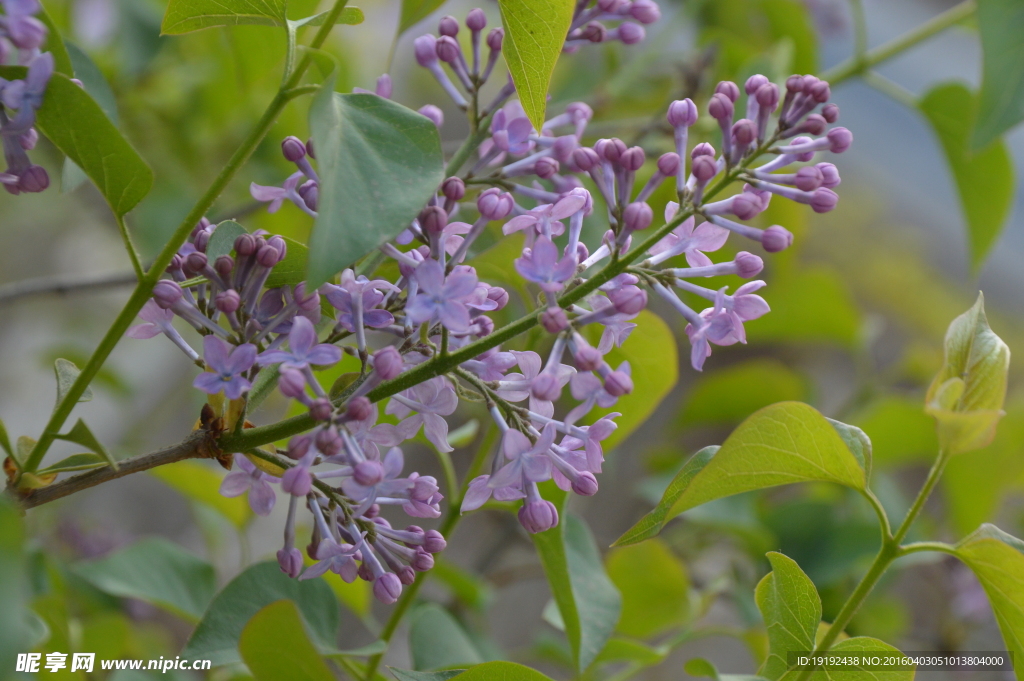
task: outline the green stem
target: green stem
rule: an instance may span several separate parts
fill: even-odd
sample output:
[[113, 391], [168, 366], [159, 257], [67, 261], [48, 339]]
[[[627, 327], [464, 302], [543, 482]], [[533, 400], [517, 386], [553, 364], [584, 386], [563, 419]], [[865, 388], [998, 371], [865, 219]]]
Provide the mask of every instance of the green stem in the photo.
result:
[[[56, 407], [25, 463], [24, 470], [32, 472], [37, 469], [48, 449], [80, 398], [148, 299], [154, 286], [194, 227], [206, 213], [269, 131], [280, 113], [291, 99], [303, 93], [301, 89], [293, 91], [311, 62], [308, 52], [300, 62], [292, 76], [271, 102], [253, 129], [234, 153], [206, 191], [176, 229], [149, 269], [140, 280], [128, 301], [113, 323], [63, 399]], [[311, 44], [314, 49], [321, 46], [348, 0], [338, 0]]]
[[144, 277], [144, 271], [140, 256], [134, 243], [123, 216], [115, 214], [115, 218], [123, 241], [136, 275], [140, 280]]
[[940, 14], [898, 37], [862, 55], [856, 55], [820, 75], [821, 79], [827, 81], [833, 86], [853, 76], [862, 74], [872, 67], [897, 55], [950, 27], [959, 23], [976, 11], [976, 0], [966, 0], [961, 3]]
[[490, 112], [483, 119], [478, 122], [476, 131], [466, 139], [449, 161], [445, 169], [445, 175], [448, 177], [455, 175], [458, 171], [466, 162], [472, 153], [490, 134], [489, 125], [495, 112]]
[[850, 7], [853, 20], [855, 35], [855, 58], [862, 60], [868, 51], [868, 38], [866, 18], [862, 0], [849, 0]]
[[[918, 548], [921, 544], [913, 544], [908, 547], [901, 547], [900, 543], [922, 510], [927, 500], [941, 477], [949, 458], [945, 453], [940, 452], [923, 485], [906, 516], [894, 535], [890, 536], [883, 536], [883, 543], [868, 571], [847, 600], [825, 634], [815, 648], [813, 655], [817, 655], [829, 650], [837, 638], [844, 630], [891, 563], [897, 558], [908, 553], [924, 550], [948, 550], [952, 547], [938, 543], [926, 543], [924, 548]], [[815, 669], [807, 668], [802, 671], [795, 681], [806, 681]]]

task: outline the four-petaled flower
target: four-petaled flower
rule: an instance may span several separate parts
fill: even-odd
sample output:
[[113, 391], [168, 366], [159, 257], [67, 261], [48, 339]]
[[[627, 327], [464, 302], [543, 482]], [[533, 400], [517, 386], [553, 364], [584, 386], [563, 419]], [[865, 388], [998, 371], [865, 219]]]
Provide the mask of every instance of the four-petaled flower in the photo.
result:
[[213, 335], [206, 335], [203, 340], [204, 360], [209, 371], [204, 372], [195, 378], [192, 386], [209, 394], [216, 394], [223, 391], [228, 399], [237, 399], [251, 387], [251, 383], [242, 375], [251, 368], [256, 359], [257, 349], [255, 345], [248, 343], [234, 347], [225, 341]]
[[[714, 263], [704, 253], [716, 251], [726, 243], [730, 231], [706, 221], [695, 227], [695, 218], [690, 217], [652, 247], [649, 252], [654, 256], [651, 261], [655, 264], [684, 253], [689, 266], [696, 267], [710, 266]], [[670, 201], [665, 211], [666, 221], [671, 221], [678, 209], [678, 204]]]
[[539, 284], [540, 288], [549, 294], [562, 290], [565, 281], [569, 280], [575, 273], [577, 265], [576, 253], [566, 255], [559, 259], [559, 252], [557, 247], [550, 239], [542, 236], [536, 240], [532, 249], [525, 249], [522, 257], [515, 260], [515, 266], [520, 275], [526, 279]]
[[276, 494], [270, 483], [273, 479], [258, 468], [245, 455], [237, 454], [232, 458], [239, 469], [228, 474], [223, 480], [220, 487], [220, 493], [227, 497], [236, 497], [248, 491], [248, 499], [250, 507], [257, 515], [266, 516], [270, 514], [276, 502]]
[[352, 583], [357, 577], [359, 567], [356, 560], [360, 559], [358, 547], [347, 544], [340, 544], [332, 538], [321, 539], [316, 549], [317, 562], [307, 568], [298, 579], [303, 580], [315, 578], [324, 574], [329, 570], [337, 574], [348, 583]]
[[269, 350], [262, 353], [257, 357], [259, 364], [264, 365], [281, 363], [283, 367], [303, 369], [312, 365], [316, 366], [333, 365], [341, 359], [342, 349], [330, 344], [316, 344], [317, 338], [316, 331], [311, 321], [301, 316], [295, 316], [288, 336], [290, 351], [278, 350]]
[[505, 433], [502, 446], [503, 454], [511, 461], [488, 480], [488, 485], [491, 489], [518, 485], [523, 480], [530, 482], [543, 482], [551, 477], [552, 463], [548, 453], [556, 436], [556, 426], [552, 423], [548, 423], [541, 432], [540, 436], [534, 444], [519, 430], [510, 430]]
[[435, 260], [427, 259], [416, 268], [414, 275], [420, 291], [406, 306], [406, 313], [411, 321], [416, 324], [439, 322], [453, 332], [465, 332], [469, 330], [470, 322], [470, 314], [464, 299], [473, 295], [477, 285], [477, 276], [466, 269], [453, 271], [446, 279], [443, 266]]

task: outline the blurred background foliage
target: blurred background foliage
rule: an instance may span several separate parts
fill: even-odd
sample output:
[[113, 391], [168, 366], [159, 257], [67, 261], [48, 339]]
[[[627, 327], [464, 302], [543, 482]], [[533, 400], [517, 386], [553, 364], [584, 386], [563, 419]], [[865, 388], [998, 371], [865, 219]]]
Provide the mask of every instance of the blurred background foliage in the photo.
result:
[[[615, 637], [584, 678], [636, 672], [643, 680], [680, 679], [683, 660], [696, 654], [716, 660], [723, 672], [749, 671], [767, 649], [752, 589], [769, 567], [763, 553], [778, 549], [800, 563], [822, 593], [825, 621], [832, 617], [878, 547], [877, 529], [871, 509], [849, 490], [810, 484], [727, 498], [687, 512], [654, 541], [608, 551], [604, 548], [658, 500], [666, 484], [692, 452], [722, 439], [751, 412], [776, 401], [799, 400], [864, 429], [874, 442], [874, 487], [892, 517], [900, 517], [937, 450], [933, 424], [922, 411], [923, 391], [939, 366], [945, 326], [985, 288], [991, 325], [1015, 352], [1024, 351], [1020, 215], [989, 217], [987, 237], [968, 230], [942, 144], [925, 116], [853, 79], [833, 92], [857, 141], [840, 166], [844, 180], [838, 209], [824, 217], [779, 200], [762, 217], [765, 224], [783, 224], [797, 236], [793, 248], [766, 260], [766, 298], [774, 311], [748, 325], [749, 344], [718, 350], [700, 375], [675, 360], [683, 325], [676, 315], [648, 316], [620, 353], [634, 363], [637, 391], [619, 404], [625, 414], [597, 496], [572, 507], [590, 526], [624, 606]], [[219, 496], [220, 469], [200, 462], [183, 462], [86, 492], [18, 519], [13, 509], [0, 509], [0, 677], [12, 653], [28, 649], [96, 652], [99, 657], [174, 657], [219, 588], [276, 550], [282, 517], [255, 520], [244, 501]], [[80, 62], [97, 66], [87, 86], [155, 170], [157, 183], [128, 221], [146, 257], [151, 256], [226, 160], [276, 91], [285, 51], [280, 28], [247, 26], [160, 37], [160, 0], [51, 0], [45, 3]], [[689, 95], [702, 107], [715, 82], [762, 72], [777, 81], [792, 72], [815, 72], [848, 56], [853, 44], [849, 6], [839, 0], [663, 0], [663, 19], [637, 49], [608, 44], [562, 59], [555, 73], [550, 111], [582, 98], [596, 110], [588, 137], [617, 136], [646, 148], [650, 159], [673, 146], [663, 113], [669, 101]], [[501, 658], [535, 664], [555, 678], [567, 678], [572, 660], [532, 546], [507, 514], [484, 511], [464, 521], [387, 662], [403, 668], [436, 669]], [[37, 433], [52, 403], [52, 358], [85, 358], [125, 295], [115, 289], [71, 297], [0, 301], [0, 412], [12, 436]], [[869, 633], [906, 650], [979, 650], [1003, 648], [990, 610], [975, 579], [956, 563], [922, 554], [889, 575], [848, 628], [850, 635]], [[4, 283], [32, 277], [127, 270], [114, 224], [98, 192], [65, 176], [65, 191], [0, 198], [0, 278]], [[174, 350], [125, 340], [97, 381], [97, 398], [89, 408], [99, 437], [122, 457], [174, 442], [193, 425], [201, 401]], [[990, 447], [953, 460], [916, 533], [953, 541], [985, 521], [1024, 534], [1024, 396], [1019, 365], [1012, 365], [1006, 417]], [[452, 0], [392, 45], [399, 9], [395, 0], [362, 0], [366, 23], [336, 30], [329, 49], [339, 58], [338, 88], [368, 87], [390, 62], [397, 100], [415, 109], [442, 96], [411, 58], [411, 37], [434, 29], [440, 14], [464, 15], [471, 5]], [[277, 145], [286, 134], [307, 135], [306, 103], [290, 106], [211, 214], [305, 241], [312, 222], [289, 204], [273, 216], [249, 201], [247, 183], [275, 184], [288, 171]], [[969, 24], [943, 34], [879, 70], [918, 94], [952, 78], [977, 87], [980, 62], [975, 28]], [[306, 622], [320, 621], [319, 635], [350, 648], [373, 641], [383, 615], [362, 581], [348, 586], [332, 575], [326, 584], [343, 607], [318, 616], [295, 595]], [[952, 5], [940, 0], [865, 1], [871, 44], [888, 39]], [[481, 278], [522, 290], [511, 266], [516, 240], [507, 239], [476, 258]], [[463, 470], [481, 434], [453, 420], [456, 464]], [[467, 128], [450, 105], [441, 136], [452, 150]], [[29, 602], [35, 615], [29, 624], [10, 620], [8, 604]], [[973, 269], [978, 237], [996, 243], [987, 265]], [[981, 169], [981, 184], [1016, 186], [1011, 174]], [[209, 674], [214, 679], [246, 678], [245, 667], [233, 663]], [[264, 422], [284, 414], [284, 402], [271, 398], [257, 416]], [[292, 0], [289, 17], [313, 15], [317, 0]], [[1017, 131], [1005, 141], [1010, 158], [1024, 156], [1024, 139]], [[61, 178], [61, 159], [41, 143], [51, 177]], [[426, 449], [414, 455], [419, 469], [441, 476]], [[697, 134], [716, 143], [714, 122], [703, 116]], [[121, 671], [105, 678], [128, 681], [152, 677]], [[651, 200], [657, 215], [670, 196], [663, 191]], [[487, 0], [484, 7], [495, 24], [498, 8]], [[65, 670], [52, 678], [88, 678]]]

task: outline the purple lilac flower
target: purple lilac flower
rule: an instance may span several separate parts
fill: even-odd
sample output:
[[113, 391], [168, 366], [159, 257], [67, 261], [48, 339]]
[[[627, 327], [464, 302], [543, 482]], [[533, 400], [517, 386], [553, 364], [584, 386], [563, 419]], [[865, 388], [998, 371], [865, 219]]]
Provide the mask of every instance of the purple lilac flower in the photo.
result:
[[251, 388], [250, 382], [242, 375], [250, 369], [255, 362], [257, 351], [255, 346], [249, 343], [232, 347], [225, 341], [213, 335], [204, 336], [203, 344], [205, 365], [211, 370], [198, 375], [193, 382], [194, 387], [209, 394], [216, 394], [223, 391], [228, 399], [237, 399]]
[[236, 497], [248, 491], [248, 500], [251, 508], [257, 515], [266, 516], [270, 514], [276, 502], [276, 494], [270, 483], [273, 479], [258, 468], [244, 455], [234, 455], [233, 460], [239, 469], [228, 474], [222, 481], [219, 492], [225, 497]]
[[418, 324], [439, 322], [452, 331], [461, 332], [469, 330], [470, 314], [464, 300], [473, 294], [477, 284], [476, 274], [466, 270], [455, 272], [446, 277], [442, 265], [436, 261], [427, 259], [417, 267], [414, 275], [420, 291], [407, 305], [406, 313], [413, 323]]
[[453, 414], [458, 405], [458, 398], [453, 387], [444, 377], [436, 377], [392, 397], [385, 412], [404, 420], [401, 425], [414, 435], [422, 423], [425, 436], [440, 452], [453, 451], [447, 440], [448, 426], [443, 416]]
[[532, 248], [524, 249], [522, 257], [515, 260], [516, 271], [527, 280], [537, 283], [541, 289], [550, 294], [559, 291], [564, 287], [564, 283], [575, 274], [577, 263], [576, 253], [559, 258], [558, 248], [548, 237], [539, 237]]
[[299, 369], [304, 369], [311, 366], [324, 366], [336, 364], [341, 358], [342, 350], [336, 346], [327, 344], [316, 344], [317, 338], [315, 329], [312, 323], [304, 317], [297, 316], [293, 321], [291, 329], [288, 335], [290, 351], [276, 350], [269, 350], [261, 353], [256, 360], [263, 366], [279, 363], [284, 367]]

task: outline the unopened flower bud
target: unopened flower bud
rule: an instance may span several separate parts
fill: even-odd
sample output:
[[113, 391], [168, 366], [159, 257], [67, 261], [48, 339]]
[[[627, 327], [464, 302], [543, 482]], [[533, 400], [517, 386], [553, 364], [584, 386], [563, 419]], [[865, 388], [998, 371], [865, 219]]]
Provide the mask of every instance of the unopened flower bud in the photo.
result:
[[30, 128], [19, 137], [19, 143], [22, 148], [27, 151], [30, 151], [34, 149], [39, 139], [39, 134], [35, 128]]
[[195, 236], [193, 240], [193, 244], [198, 252], [204, 253], [208, 246], [211, 235], [211, 233], [207, 231], [200, 231]]
[[745, 92], [749, 95], [755, 95], [760, 88], [770, 82], [767, 77], [761, 74], [756, 74], [749, 77], [745, 83], [744, 88]]
[[491, 30], [488, 34], [486, 41], [489, 48], [493, 51], [497, 52], [501, 50], [504, 35], [504, 31], [500, 26]]
[[507, 193], [503, 193], [497, 188], [490, 188], [480, 194], [477, 200], [477, 208], [481, 215], [488, 220], [501, 220], [511, 213], [514, 205], [514, 201], [511, 195]]
[[735, 256], [734, 261], [737, 268], [737, 275], [743, 278], [749, 279], [755, 276], [761, 272], [763, 268], [763, 260], [759, 256], [745, 251], [741, 251]]
[[727, 96], [721, 93], [716, 93], [710, 100], [708, 104], [708, 112], [710, 116], [720, 122], [724, 121], [728, 122], [732, 119], [734, 112], [734, 104]]
[[623, 220], [625, 229], [629, 231], [636, 231], [645, 229], [650, 226], [653, 219], [653, 209], [645, 202], [633, 202], [626, 207], [623, 214]]
[[465, 196], [466, 188], [464, 181], [456, 175], [448, 178], [442, 183], [441, 190], [445, 197], [451, 201], [459, 201]]
[[403, 362], [402, 357], [398, 350], [393, 346], [387, 346], [373, 354], [374, 371], [384, 380], [390, 380], [398, 376], [403, 371]]
[[657, 168], [663, 175], [671, 177], [676, 176], [680, 170], [681, 162], [679, 155], [674, 152], [668, 152], [659, 157], [657, 164]]
[[169, 309], [181, 299], [183, 295], [181, 287], [174, 281], [164, 279], [157, 282], [153, 289], [152, 295], [157, 305], [163, 309]]
[[739, 88], [736, 83], [729, 81], [720, 81], [715, 88], [715, 93], [724, 95], [731, 103], [735, 103], [739, 96]]
[[447, 63], [455, 63], [458, 59], [461, 52], [458, 42], [453, 38], [447, 35], [444, 35], [436, 41], [436, 52], [438, 58]]
[[822, 117], [830, 124], [834, 123], [839, 119], [840, 109], [835, 103], [829, 103], [822, 108], [821, 113]]
[[659, 6], [652, 0], [634, 0], [631, 5], [629, 11], [631, 16], [638, 21], [644, 24], [652, 24], [659, 20], [661, 15]]
[[361, 421], [369, 419], [372, 415], [373, 406], [368, 398], [362, 396], [354, 398], [348, 402], [345, 414], [346, 420]]
[[802, 92], [804, 87], [804, 77], [800, 75], [793, 75], [788, 77], [785, 84], [788, 91], [794, 93]]
[[30, 193], [36, 193], [41, 192], [49, 187], [50, 181], [48, 174], [45, 169], [37, 165], [33, 165], [22, 172], [17, 187], [22, 191]]
[[214, 298], [214, 302], [217, 309], [224, 313], [231, 313], [236, 311], [240, 306], [241, 301], [240, 296], [237, 291], [231, 289], [218, 293]]
[[435, 563], [433, 556], [428, 552], [421, 549], [418, 549], [410, 563], [411, 567], [418, 572], [423, 572], [431, 570]]
[[549, 401], [556, 401], [561, 395], [561, 388], [556, 377], [552, 374], [547, 372], [542, 372], [533, 379], [530, 386], [532, 395], [538, 400]]
[[837, 127], [830, 130], [827, 135], [828, 140], [831, 142], [830, 151], [834, 153], [843, 153], [851, 146], [853, 139], [852, 133], [847, 128], [841, 127]]
[[475, 31], [481, 31], [486, 27], [487, 21], [485, 12], [479, 8], [473, 8], [467, 15], [465, 23], [470, 30]]
[[504, 288], [498, 287], [489, 287], [487, 294], [487, 298], [492, 301], [497, 305], [496, 310], [502, 309], [509, 303], [509, 294]]
[[242, 234], [234, 241], [234, 251], [240, 256], [251, 256], [256, 252], [257, 246], [256, 237], [251, 234]]
[[535, 164], [534, 169], [534, 173], [541, 179], [548, 179], [557, 174], [560, 168], [559, 162], [555, 158], [546, 156], [538, 159]]
[[227, 279], [230, 275], [234, 267], [234, 259], [228, 255], [221, 255], [215, 261], [213, 267], [216, 272], [223, 278]]
[[620, 156], [619, 162], [626, 171], [635, 171], [640, 169], [643, 165], [645, 161], [645, 154], [642, 148], [637, 145], [628, 149]]
[[409, 566], [403, 566], [395, 572], [402, 584], [407, 586], [411, 585], [415, 582], [416, 578], [415, 570]]
[[571, 484], [572, 490], [577, 494], [584, 496], [592, 496], [598, 492], [598, 483], [594, 474], [588, 471], [582, 471]]
[[766, 229], [762, 236], [762, 245], [767, 252], [771, 253], [783, 251], [791, 245], [793, 240], [793, 234], [777, 224]]
[[444, 17], [440, 20], [438, 30], [440, 35], [445, 36], [453, 37], [457, 35], [460, 27], [458, 20], [454, 17], [450, 15]]
[[578, 349], [574, 357], [576, 363], [580, 371], [595, 371], [601, 367], [604, 362], [603, 356], [597, 348], [588, 345]]
[[699, 156], [708, 156], [713, 158], [716, 152], [713, 146], [706, 141], [695, 146], [691, 152], [691, 159], [695, 159]]
[[439, 206], [427, 206], [419, 215], [419, 222], [421, 227], [426, 234], [437, 235], [441, 233], [447, 224], [447, 213]]
[[208, 262], [207, 256], [203, 253], [199, 252], [191, 252], [185, 259], [185, 266], [190, 270], [198, 272], [204, 269]]
[[281, 486], [282, 490], [296, 497], [305, 497], [310, 491], [312, 487], [312, 477], [308, 467], [300, 464], [292, 467], [285, 471], [281, 480]]
[[697, 157], [692, 160], [692, 172], [695, 178], [701, 183], [705, 183], [711, 180], [717, 172], [717, 164], [712, 156], [703, 155]]
[[593, 43], [599, 43], [604, 42], [607, 38], [607, 28], [601, 23], [597, 21], [591, 21], [584, 25], [580, 30], [580, 38]]
[[668, 124], [674, 128], [685, 127], [689, 127], [697, 122], [697, 105], [693, 103], [692, 99], [678, 99], [668, 105]]
[[261, 266], [268, 268], [274, 267], [281, 260], [281, 253], [275, 248], [269, 244], [257, 250], [256, 259]]
[[473, 335], [480, 337], [488, 336], [494, 331], [495, 325], [494, 321], [489, 317], [485, 315], [481, 315], [473, 319], [471, 326]]
[[363, 486], [370, 486], [375, 485], [384, 479], [384, 470], [380, 462], [371, 460], [365, 460], [355, 464], [353, 477], [356, 483]]
[[307, 155], [311, 158], [315, 160], [316, 158], [314, 151], [313, 141], [311, 138], [306, 140], [305, 146]]
[[559, 307], [545, 309], [540, 316], [540, 322], [544, 329], [550, 333], [557, 334], [569, 327], [569, 323], [565, 311]]
[[289, 549], [282, 549], [278, 550], [276, 556], [280, 569], [291, 578], [297, 578], [302, 571], [303, 563], [302, 555], [297, 548], [293, 547]]
[[631, 45], [636, 44], [644, 40], [646, 32], [642, 25], [630, 22], [624, 22], [618, 26], [618, 36], [622, 43], [626, 45]]
[[807, 86], [807, 82], [805, 78], [805, 83], [804, 92], [811, 97], [818, 103], [825, 103], [831, 98], [829, 84], [825, 81], [819, 80], [809, 87]]
[[423, 549], [429, 553], [434, 554], [444, 551], [446, 547], [446, 542], [441, 533], [435, 530], [429, 530], [424, 533], [424, 538]]
[[432, 104], [428, 104], [418, 109], [418, 113], [419, 113], [432, 121], [436, 127], [441, 128], [444, 122], [444, 118], [443, 111], [438, 107]]
[[819, 188], [823, 182], [823, 176], [821, 171], [815, 166], [806, 166], [800, 168], [795, 174], [794, 185], [802, 191], [813, 191]]
[[300, 139], [294, 136], [288, 136], [282, 142], [282, 151], [285, 158], [290, 162], [297, 162], [306, 156], [306, 150], [305, 146]]
[[741, 220], [750, 220], [761, 212], [761, 203], [759, 197], [748, 192], [744, 192], [734, 196], [732, 199], [731, 211], [735, 216]]
[[741, 119], [732, 126], [732, 136], [735, 143], [743, 148], [748, 145], [756, 138], [756, 127], [754, 123], [748, 119]]
[[614, 138], [603, 140], [599, 140], [594, 149], [607, 160], [613, 163], [618, 163], [622, 156], [626, 152], [627, 148], [625, 144], [621, 139]]
[[318, 206], [319, 188], [319, 184], [313, 180], [307, 180], [297, 189], [298, 193], [308, 208], [313, 211], [317, 211]]
[[809, 114], [798, 127], [798, 130], [812, 135], [821, 135], [827, 128], [827, 122], [825, 118], [818, 114]]
[[282, 393], [287, 397], [295, 399], [305, 397], [304, 391], [306, 382], [304, 376], [301, 371], [288, 367], [282, 367], [279, 373], [278, 386]]
[[756, 99], [761, 108], [772, 111], [778, 106], [780, 96], [778, 87], [772, 83], [765, 83], [755, 93]]
[[314, 440], [318, 450], [327, 456], [334, 456], [341, 452], [344, 446], [344, 442], [342, 438], [334, 427], [320, 429], [315, 436]]
[[628, 315], [634, 315], [645, 309], [648, 301], [647, 292], [637, 286], [629, 285], [609, 292], [608, 297], [612, 302], [617, 312]]
[[286, 452], [289, 458], [295, 459], [297, 461], [309, 453], [309, 449], [313, 444], [313, 438], [307, 435], [297, 435], [288, 441], [288, 448]]
[[417, 61], [420, 66], [426, 67], [436, 62], [437, 60], [436, 44], [437, 40], [434, 36], [428, 34], [419, 37], [414, 40], [414, 54]]
[[841, 180], [837, 169], [835, 165], [827, 162], [817, 163], [815, 167], [822, 173], [822, 182], [821, 186], [831, 189], [840, 184]]
[[605, 390], [611, 395], [617, 397], [631, 393], [634, 387], [633, 382], [630, 376], [624, 372], [620, 371], [612, 371], [606, 376], [604, 384]]
[[558, 512], [553, 503], [545, 500], [541, 500], [533, 502], [527, 502], [518, 510], [518, 517], [521, 524], [530, 534], [536, 534], [555, 527], [558, 523]]
[[578, 168], [584, 172], [588, 172], [600, 162], [598, 155], [594, 149], [586, 147], [581, 147], [574, 150], [572, 155], [573, 161]]
[[398, 576], [392, 573], [385, 573], [374, 582], [373, 591], [375, 598], [386, 605], [391, 605], [397, 601], [402, 592], [402, 585]]
[[829, 212], [835, 208], [839, 199], [838, 195], [829, 188], [821, 187], [814, 191], [810, 203], [811, 208], [817, 213], [824, 213]]
[[325, 421], [330, 419], [333, 409], [331, 402], [326, 398], [320, 398], [314, 399], [309, 408], [311, 417], [318, 421]]

